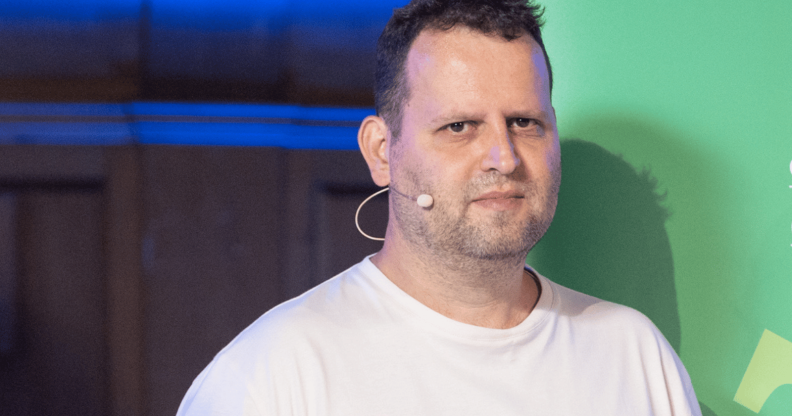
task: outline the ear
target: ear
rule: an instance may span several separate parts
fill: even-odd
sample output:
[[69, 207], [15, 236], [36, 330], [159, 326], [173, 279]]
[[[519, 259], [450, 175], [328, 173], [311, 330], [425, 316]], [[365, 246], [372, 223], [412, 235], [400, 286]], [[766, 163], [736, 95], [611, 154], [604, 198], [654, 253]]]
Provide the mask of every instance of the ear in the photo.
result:
[[369, 167], [373, 181], [379, 186], [383, 187], [390, 184], [390, 175], [388, 159], [388, 135], [389, 131], [385, 122], [381, 117], [375, 116], [368, 116], [362, 122], [358, 132], [358, 141], [360, 149], [365, 160]]

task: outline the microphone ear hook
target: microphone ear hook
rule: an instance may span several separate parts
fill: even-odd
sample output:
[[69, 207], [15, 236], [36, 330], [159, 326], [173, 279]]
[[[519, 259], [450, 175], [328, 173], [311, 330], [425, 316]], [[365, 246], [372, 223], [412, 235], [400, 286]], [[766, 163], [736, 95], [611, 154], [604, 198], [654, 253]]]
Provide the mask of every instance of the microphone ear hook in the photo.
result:
[[413, 198], [400, 192], [394, 188], [386, 187], [371, 195], [362, 202], [357, 209], [355, 216], [355, 223], [359, 232], [365, 237], [375, 241], [383, 241], [386, 239], [371, 236], [365, 233], [361, 228], [359, 224], [359, 213], [363, 206], [363, 205], [376, 196], [386, 191], [391, 190], [397, 194], [411, 200], [416, 201], [417, 205], [425, 209], [430, 208], [433, 204], [433, 196], [426, 194], [420, 194], [417, 198]]
[[403, 197], [411, 200], [416, 202], [418, 206], [426, 209], [430, 208], [433, 204], [433, 196], [426, 194], [422, 194], [415, 198], [405, 194], [397, 190], [396, 188], [390, 187], [391, 191]]
[[376, 196], [380, 194], [389, 190], [389, 187], [385, 187], [371, 195], [362, 202], [357, 209], [355, 216], [355, 223], [358, 230], [363, 236], [372, 240], [377, 241], [384, 241], [386, 238], [380, 238], [371, 236], [365, 233], [360, 227], [358, 217], [359, 217], [359, 213], [364, 204]]

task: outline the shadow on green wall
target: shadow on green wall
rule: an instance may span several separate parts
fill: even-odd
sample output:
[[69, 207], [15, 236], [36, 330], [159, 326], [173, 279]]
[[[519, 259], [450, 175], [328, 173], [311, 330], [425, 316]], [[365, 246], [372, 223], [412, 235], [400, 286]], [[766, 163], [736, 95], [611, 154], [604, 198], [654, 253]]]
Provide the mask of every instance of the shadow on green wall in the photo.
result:
[[[680, 345], [680, 323], [677, 306], [673, 259], [665, 224], [669, 214], [663, 203], [664, 197], [657, 192], [657, 184], [648, 170], [638, 171], [622, 158], [593, 143], [580, 140], [567, 140], [561, 143], [563, 177], [556, 214], [552, 225], [545, 236], [529, 255], [529, 263], [543, 274], [560, 284], [596, 297], [632, 307], [644, 313], [654, 322], [678, 353]], [[717, 416], [710, 408], [701, 403], [702, 416]]]
[[699, 402], [701, 408], [702, 414], [702, 416], [717, 416], [715, 412], [711, 409], [705, 405], [703, 403]]
[[656, 182], [647, 171], [638, 172], [627, 162], [596, 144], [580, 140], [566, 140], [561, 145], [563, 177], [555, 219], [547, 234], [531, 253], [530, 262], [541, 272], [560, 284], [596, 297], [632, 307], [644, 313], [655, 323], [677, 352], [680, 344], [680, 324], [677, 306], [673, 262], [669, 239], [664, 225], [669, 213], [662, 204], [663, 197], [656, 192]]

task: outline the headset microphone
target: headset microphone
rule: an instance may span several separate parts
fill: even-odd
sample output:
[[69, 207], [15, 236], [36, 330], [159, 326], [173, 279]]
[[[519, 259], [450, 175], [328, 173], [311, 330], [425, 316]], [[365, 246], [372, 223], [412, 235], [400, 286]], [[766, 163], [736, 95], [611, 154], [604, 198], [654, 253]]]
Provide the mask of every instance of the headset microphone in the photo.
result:
[[411, 200], [416, 201], [417, 205], [423, 208], [430, 208], [433, 204], [433, 196], [426, 194], [421, 194], [416, 199], [397, 190], [393, 187], [390, 187], [389, 189], [399, 195], [406, 198]]
[[359, 224], [358, 218], [360, 210], [364, 204], [374, 197], [386, 191], [390, 190], [401, 196], [411, 200], [416, 201], [417, 205], [425, 209], [430, 208], [433, 204], [433, 196], [426, 194], [421, 194], [416, 199], [400, 192], [392, 187], [385, 187], [366, 198], [359, 206], [355, 215], [355, 221], [357, 229], [364, 237], [377, 241], [384, 241], [384, 238], [373, 237], [363, 232]]
[[419, 195], [416, 201], [418, 205], [424, 208], [428, 208], [432, 206], [433, 204], [433, 197], [427, 194], [423, 194]]

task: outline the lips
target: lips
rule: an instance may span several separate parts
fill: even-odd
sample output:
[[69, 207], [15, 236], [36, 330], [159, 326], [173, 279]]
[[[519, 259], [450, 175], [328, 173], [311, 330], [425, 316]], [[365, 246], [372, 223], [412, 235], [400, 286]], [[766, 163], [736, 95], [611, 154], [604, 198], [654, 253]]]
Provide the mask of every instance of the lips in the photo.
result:
[[520, 198], [524, 198], [524, 194], [516, 191], [493, 191], [480, 195], [472, 200], [474, 202], [479, 201], [490, 200], [505, 199]]

